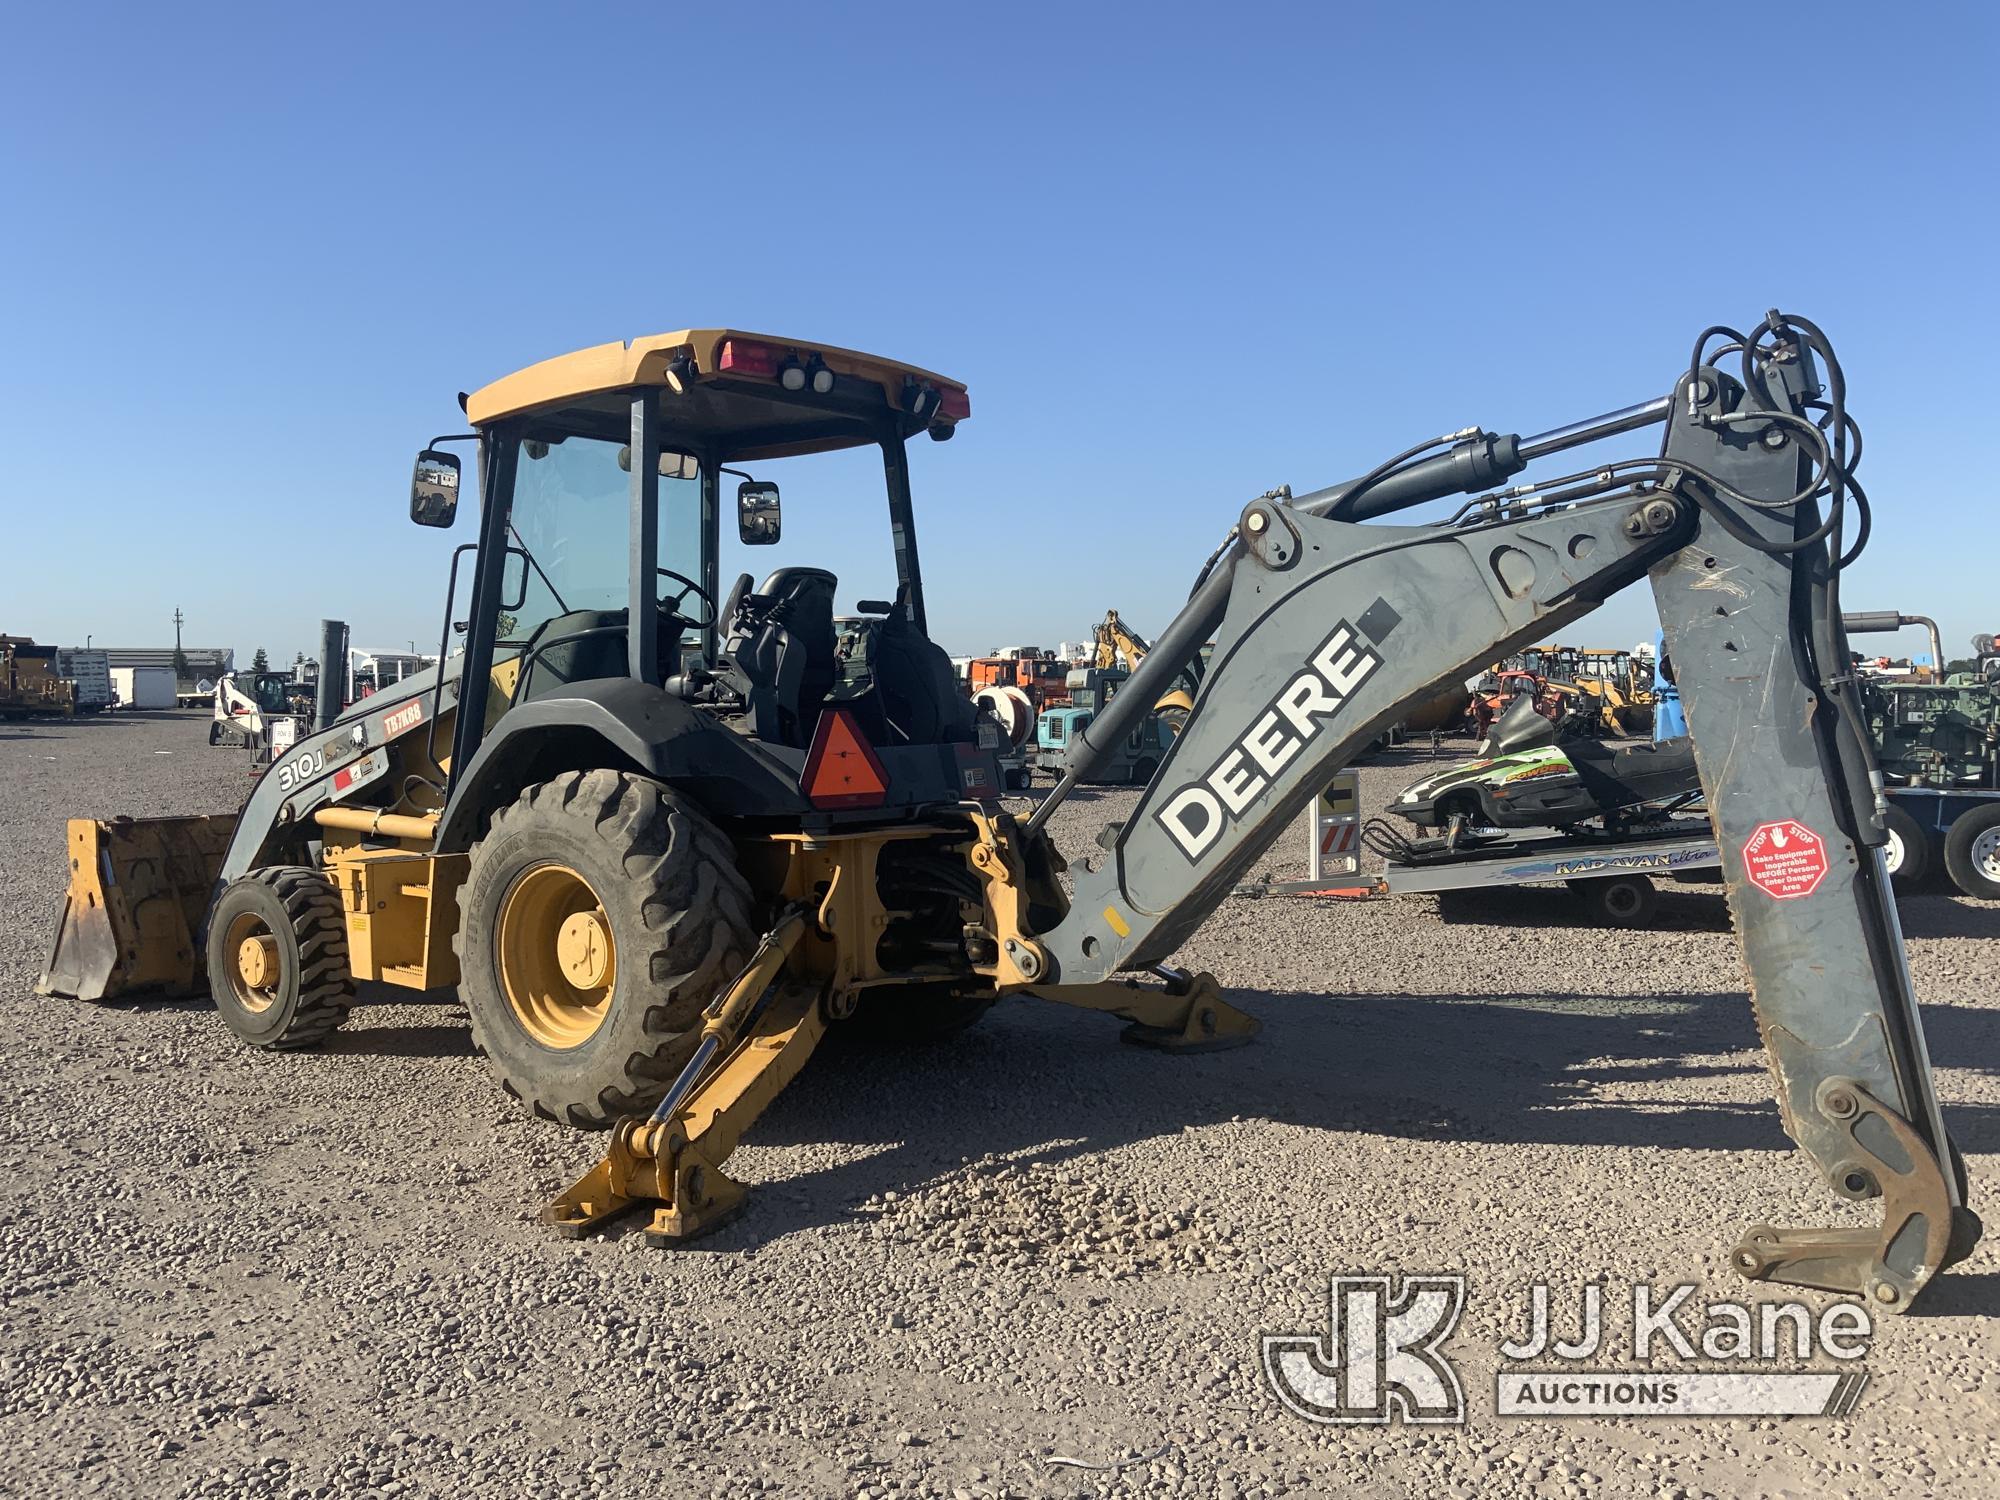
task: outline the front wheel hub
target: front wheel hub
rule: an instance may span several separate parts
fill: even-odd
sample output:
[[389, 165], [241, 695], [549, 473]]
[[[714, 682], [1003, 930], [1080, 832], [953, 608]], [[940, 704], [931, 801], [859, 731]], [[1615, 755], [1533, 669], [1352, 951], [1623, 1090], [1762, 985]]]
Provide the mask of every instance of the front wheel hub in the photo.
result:
[[267, 933], [246, 937], [238, 947], [238, 968], [242, 981], [253, 989], [262, 990], [274, 985], [278, 979], [279, 966], [276, 939]]
[[608, 927], [601, 909], [574, 913], [563, 922], [557, 941], [558, 957], [566, 976], [573, 985], [588, 990], [602, 989], [610, 975], [612, 957]]

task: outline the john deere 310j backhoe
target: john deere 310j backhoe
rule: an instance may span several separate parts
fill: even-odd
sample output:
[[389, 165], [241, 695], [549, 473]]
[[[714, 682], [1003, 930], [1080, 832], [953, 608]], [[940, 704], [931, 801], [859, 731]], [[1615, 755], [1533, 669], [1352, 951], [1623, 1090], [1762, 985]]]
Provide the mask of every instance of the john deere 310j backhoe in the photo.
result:
[[[1467, 428], [1409, 450], [1353, 481], [1309, 494], [1267, 493], [1244, 508], [1180, 614], [1073, 751], [1066, 780], [1025, 820], [1000, 809], [996, 762], [926, 625], [905, 446], [918, 433], [946, 439], [970, 411], [964, 387], [925, 371], [836, 348], [725, 330], [696, 330], [590, 349], [528, 368], [465, 399], [482, 500], [479, 537], [455, 554], [470, 579], [469, 609], [444, 612], [445, 666], [371, 697], [293, 747], [233, 818], [72, 823], [71, 884], [43, 989], [86, 998], [207, 983], [226, 1022], [254, 1046], [305, 1046], [342, 1023], [359, 980], [461, 990], [480, 1046], [505, 1087], [548, 1116], [612, 1129], [607, 1156], [547, 1211], [570, 1234], [646, 1204], [658, 1239], [698, 1235], [742, 1204], [722, 1165], [741, 1134], [835, 1024], [948, 1029], [1019, 993], [1119, 1014], [1130, 1038], [1171, 1049], [1239, 1044], [1257, 1030], [1212, 981], [1167, 966], [1180, 945], [1342, 764], [1440, 687], [1579, 618], [1615, 590], [1650, 577], [1678, 673], [1786, 1127], [1841, 1197], [1884, 1200], [1879, 1230], [1751, 1228], [1732, 1255], [1745, 1275], [1859, 1293], [1897, 1310], [1978, 1238], [1959, 1158], [1945, 1133], [1881, 858], [1883, 800], [1856, 707], [1837, 601], [1844, 535], [1866, 503], [1849, 469], [1859, 445], [1834, 352], [1812, 323], [1774, 313], [1748, 333], [1708, 329], [1666, 396], [1530, 438]], [[797, 565], [721, 587], [722, 517], [733, 504], [740, 545], [779, 540], [777, 488], [734, 467], [844, 448], [875, 449], [882, 462], [896, 580], [894, 598], [859, 603], [867, 639], [836, 657], [833, 574]], [[1045, 832], [1048, 817], [1212, 637], [1215, 650], [1185, 726], [1136, 807], [1092, 864], [1069, 869]], [[1666, 429], [1661, 453], [1496, 490], [1533, 461], [1654, 424]], [[450, 525], [460, 469], [439, 438], [419, 458], [412, 517]], [[1436, 525], [1361, 523], [1461, 493], [1473, 497]]]

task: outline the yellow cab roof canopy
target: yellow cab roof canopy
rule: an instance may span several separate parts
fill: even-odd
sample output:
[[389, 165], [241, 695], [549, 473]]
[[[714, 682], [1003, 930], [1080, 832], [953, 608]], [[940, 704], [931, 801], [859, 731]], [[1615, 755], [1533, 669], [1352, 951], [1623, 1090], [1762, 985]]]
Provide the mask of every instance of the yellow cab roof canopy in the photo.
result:
[[814, 453], [909, 437], [922, 430], [943, 441], [971, 411], [965, 385], [921, 368], [837, 347], [730, 329], [691, 329], [591, 347], [537, 363], [479, 389], [463, 400], [470, 422], [481, 428], [519, 417], [532, 428], [610, 435], [629, 431], [633, 391], [649, 386], [660, 387], [660, 445], [741, 461]]

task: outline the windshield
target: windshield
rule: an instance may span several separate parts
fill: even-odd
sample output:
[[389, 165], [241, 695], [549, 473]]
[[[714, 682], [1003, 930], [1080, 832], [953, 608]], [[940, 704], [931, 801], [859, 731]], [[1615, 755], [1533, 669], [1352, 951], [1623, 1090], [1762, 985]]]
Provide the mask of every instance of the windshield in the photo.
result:
[[[739, 573], [748, 573], [757, 584], [779, 568], [803, 566], [826, 570], [837, 575], [837, 613], [851, 613], [860, 600], [894, 601], [897, 590], [895, 559], [890, 542], [881, 453], [873, 447], [772, 460], [764, 459], [732, 465], [722, 473], [722, 524], [719, 545], [719, 594], [725, 598]], [[774, 545], [742, 545], [735, 519], [738, 485], [748, 478], [780, 485], [784, 504], [781, 541]]]
[[[521, 445], [511, 512], [512, 544], [525, 550], [530, 559], [522, 604], [499, 620], [498, 645], [518, 647], [551, 619], [579, 612], [621, 611], [627, 606], [631, 477], [625, 463], [626, 445], [574, 435], [561, 441], [526, 440]], [[699, 486], [693, 479], [659, 479], [660, 514], [658, 565], [699, 580], [701, 569]], [[661, 580], [654, 597], [674, 598], [682, 586]], [[698, 618], [705, 608], [690, 597], [680, 612]]]
[[287, 674], [258, 674], [252, 686], [252, 695], [260, 710], [269, 713], [284, 713], [289, 711], [288, 692], [291, 680]]

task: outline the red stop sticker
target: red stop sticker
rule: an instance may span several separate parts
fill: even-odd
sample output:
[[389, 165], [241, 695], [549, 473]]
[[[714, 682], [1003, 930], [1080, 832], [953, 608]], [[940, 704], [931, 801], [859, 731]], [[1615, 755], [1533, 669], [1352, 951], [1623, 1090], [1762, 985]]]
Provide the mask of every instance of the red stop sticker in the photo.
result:
[[1761, 824], [1742, 846], [1748, 880], [1777, 900], [1797, 899], [1811, 894], [1826, 876], [1828, 865], [1824, 842], [1803, 824], [1789, 819]]

